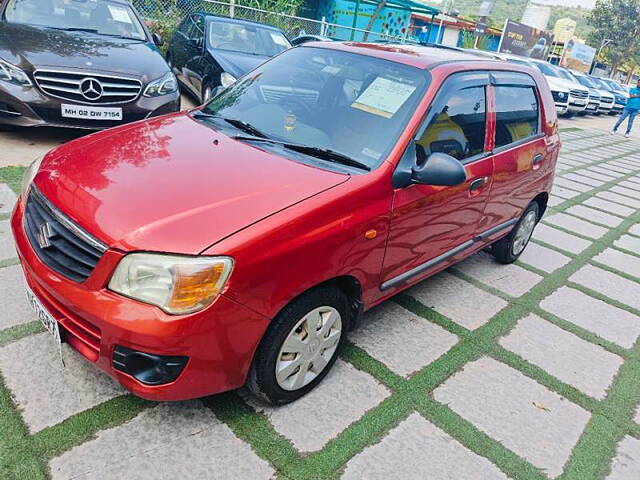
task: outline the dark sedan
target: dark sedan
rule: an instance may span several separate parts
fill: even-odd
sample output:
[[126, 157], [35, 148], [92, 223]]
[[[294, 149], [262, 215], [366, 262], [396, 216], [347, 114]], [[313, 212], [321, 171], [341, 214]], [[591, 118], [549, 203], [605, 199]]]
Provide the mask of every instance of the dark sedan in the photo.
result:
[[291, 43], [279, 29], [268, 25], [248, 21], [215, 16], [204, 13], [196, 13], [185, 18], [172, 38], [168, 49], [167, 60], [180, 83], [202, 103], [210, 99], [215, 88], [219, 86], [228, 87], [238, 78], [257, 67], [268, 59], [291, 47]]
[[100, 129], [179, 110], [179, 97], [177, 82], [156, 45], [163, 43], [159, 37], [148, 32], [135, 11], [126, 0], [76, 0], [67, 2], [60, 0], [0, 0], [2, 16], [0, 22], [0, 124], [27, 126], [54, 125], [58, 126]]

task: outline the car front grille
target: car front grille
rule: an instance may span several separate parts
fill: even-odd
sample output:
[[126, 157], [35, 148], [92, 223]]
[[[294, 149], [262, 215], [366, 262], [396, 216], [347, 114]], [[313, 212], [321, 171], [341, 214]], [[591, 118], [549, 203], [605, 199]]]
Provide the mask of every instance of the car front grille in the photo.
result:
[[584, 99], [586, 99], [588, 96], [588, 92], [579, 90], [571, 90], [570, 93], [571, 96], [575, 98]]
[[25, 230], [32, 247], [42, 262], [53, 270], [70, 279], [77, 282], [83, 282], [89, 277], [107, 247], [69, 219], [55, 208], [42, 194], [36, 187], [32, 186], [27, 200], [25, 212]]
[[589, 100], [592, 101], [600, 101], [601, 97], [599, 95], [595, 94], [589, 94]]
[[131, 102], [138, 98], [142, 89], [142, 83], [136, 79], [86, 72], [79, 72], [44, 70], [35, 70], [34, 77], [37, 85], [46, 95], [75, 102], [94, 105], [118, 104]]
[[603, 97], [605, 96], [601, 97], [601, 102], [607, 104], [612, 104], [614, 103], [614, 99], [610, 97]]
[[568, 96], [565, 92], [552, 91], [552, 95], [555, 102], [560, 103], [566, 103], [568, 100]]

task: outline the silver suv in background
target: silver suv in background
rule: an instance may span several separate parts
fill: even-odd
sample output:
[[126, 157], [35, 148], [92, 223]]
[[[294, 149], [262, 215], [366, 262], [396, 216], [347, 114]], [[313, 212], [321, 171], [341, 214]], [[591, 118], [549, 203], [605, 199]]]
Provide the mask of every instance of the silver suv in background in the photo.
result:
[[563, 86], [569, 90], [569, 95], [568, 114], [577, 114], [585, 111], [589, 102], [589, 89], [580, 84], [577, 80], [570, 75], [566, 75], [561, 69], [547, 62], [532, 59], [531, 62], [545, 77], [550, 86], [552, 84]]
[[615, 96], [603, 85], [598, 82], [597, 79], [579, 71], [561, 70], [577, 79], [582, 84], [596, 90], [600, 98], [600, 105], [597, 113], [608, 113], [613, 109], [615, 102]]
[[[548, 77], [544, 75], [552, 94], [558, 115], [563, 115], [569, 113], [570, 89], [565, 83], [553, 77]], [[528, 66], [540, 70], [530, 58], [513, 55], [512, 54], [496, 53], [496, 56], [508, 62]]]

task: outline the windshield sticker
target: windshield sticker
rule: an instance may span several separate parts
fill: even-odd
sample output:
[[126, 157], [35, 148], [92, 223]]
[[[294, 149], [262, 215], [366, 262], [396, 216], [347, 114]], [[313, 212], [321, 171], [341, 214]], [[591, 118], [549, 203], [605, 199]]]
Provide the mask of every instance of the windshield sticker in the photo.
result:
[[340, 66], [336, 66], [328, 65], [323, 68], [322, 69], [321, 71], [329, 74], [334, 75], [339, 72], [340, 72], [341, 68]]
[[132, 21], [128, 13], [127, 9], [120, 7], [111, 5], [107, 5], [112, 18], [115, 21], [130, 24], [132, 24]]
[[275, 44], [285, 47], [289, 47], [289, 46], [285, 37], [284, 37], [280, 34], [279, 33], [269, 32], [272, 39]]
[[399, 110], [416, 88], [410, 85], [385, 78], [377, 77], [355, 101], [350, 105], [354, 108], [386, 118], [392, 118], [395, 113]]

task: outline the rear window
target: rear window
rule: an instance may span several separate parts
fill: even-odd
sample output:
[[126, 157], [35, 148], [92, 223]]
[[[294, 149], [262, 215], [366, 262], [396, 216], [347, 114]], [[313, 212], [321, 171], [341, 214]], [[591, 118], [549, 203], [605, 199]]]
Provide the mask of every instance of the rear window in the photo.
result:
[[495, 86], [496, 110], [496, 148], [503, 147], [535, 135], [539, 133], [539, 107], [535, 89], [530, 86]]

